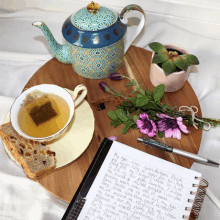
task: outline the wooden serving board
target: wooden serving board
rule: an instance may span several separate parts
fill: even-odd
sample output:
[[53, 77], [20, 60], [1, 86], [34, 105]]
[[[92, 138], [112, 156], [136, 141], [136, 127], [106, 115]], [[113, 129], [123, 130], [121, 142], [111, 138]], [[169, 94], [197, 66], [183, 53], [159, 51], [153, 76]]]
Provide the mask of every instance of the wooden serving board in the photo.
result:
[[[62, 64], [54, 58], [53, 58], [38, 70], [28, 82], [24, 89], [36, 85], [45, 83], [50, 84], [54, 84], [72, 90], [79, 84], [84, 84], [88, 89], [87, 100], [93, 111], [95, 119], [95, 129], [93, 138], [87, 149], [77, 160], [62, 168], [58, 169], [51, 174], [37, 181], [42, 185], [42, 186], [55, 196], [64, 201], [70, 202], [86, 172], [100, 144], [104, 137], [117, 136], [119, 142], [123, 143], [140, 150], [185, 167], [190, 168], [193, 162], [192, 160], [165, 152], [137, 143], [137, 138], [145, 136], [137, 130], [130, 129], [124, 136], [121, 132], [123, 125], [119, 125], [116, 129], [110, 125], [111, 120], [108, 116], [108, 111], [115, 110], [113, 101], [106, 102], [104, 103], [105, 109], [99, 111], [96, 105], [91, 103], [108, 99], [109, 100], [113, 99], [113, 95], [102, 91], [99, 86], [99, 82], [103, 81], [108, 84], [109, 87], [113, 87], [117, 91], [121, 91], [122, 88], [126, 95], [128, 95], [133, 91], [132, 87], [125, 87], [129, 80], [124, 79], [120, 81], [112, 81], [109, 79], [95, 80], [83, 78], [75, 73], [71, 65]], [[154, 88], [149, 79], [149, 75], [152, 53], [144, 49], [133, 46], [131, 46], [125, 56], [124, 60], [124, 64], [119, 73], [130, 77], [141, 83], [143, 89], [149, 88], [150, 92]], [[202, 130], [197, 130], [193, 127], [189, 127], [191, 133], [187, 135], [183, 133], [180, 141], [172, 138], [169, 139], [165, 138], [154, 138], [161, 142], [177, 148], [197, 154], [199, 149], [202, 135]], [[198, 115], [201, 116], [201, 111], [199, 103], [195, 94], [189, 83], [187, 81], [182, 89], [174, 93], [166, 93], [165, 98], [168, 104], [172, 106], [197, 106], [199, 110]]]

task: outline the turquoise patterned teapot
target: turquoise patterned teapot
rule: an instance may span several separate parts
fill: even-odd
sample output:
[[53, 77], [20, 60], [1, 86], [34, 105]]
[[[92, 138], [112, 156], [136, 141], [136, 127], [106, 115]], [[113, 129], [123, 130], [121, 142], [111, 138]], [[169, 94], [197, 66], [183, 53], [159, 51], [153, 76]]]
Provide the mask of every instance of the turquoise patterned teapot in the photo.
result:
[[[34, 22], [32, 25], [40, 28], [43, 32], [46, 38], [50, 48], [57, 60], [63, 63], [72, 65], [75, 72], [83, 77], [93, 79], [99, 79], [106, 78], [111, 73], [117, 72], [123, 64], [123, 57], [130, 45], [138, 35], [144, 26], [145, 22], [145, 15], [143, 10], [140, 6], [132, 4], [125, 7], [120, 14], [109, 8], [100, 6], [96, 3], [92, 2], [91, 4], [77, 11], [66, 19], [62, 28], [62, 33], [66, 41], [65, 45], [61, 45], [57, 43], [52, 34], [44, 22]], [[136, 32], [130, 40], [124, 44], [123, 36], [125, 35], [127, 27], [127, 20], [125, 17], [125, 13], [132, 11], [133, 9], [142, 13], [142, 18]]]

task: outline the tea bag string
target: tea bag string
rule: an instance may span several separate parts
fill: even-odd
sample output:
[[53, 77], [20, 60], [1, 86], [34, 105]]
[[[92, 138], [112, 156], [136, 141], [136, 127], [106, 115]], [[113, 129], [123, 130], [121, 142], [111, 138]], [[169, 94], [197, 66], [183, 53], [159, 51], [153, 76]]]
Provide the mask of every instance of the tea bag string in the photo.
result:
[[187, 107], [189, 106], [181, 106], [179, 109], [180, 112], [189, 111], [192, 117], [193, 125], [197, 130], [198, 128], [198, 123], [194, 122], [197, 121], [198, 121], [202, 122], [208, 126], [206, 127], [203, 126], [203, 129], [207, 131], [210, 130], [211, 126], [212, 127], [210, 123], [200, 119], [196, 117], [196, 115], [198, 112], [198, 108], [195, 106]]

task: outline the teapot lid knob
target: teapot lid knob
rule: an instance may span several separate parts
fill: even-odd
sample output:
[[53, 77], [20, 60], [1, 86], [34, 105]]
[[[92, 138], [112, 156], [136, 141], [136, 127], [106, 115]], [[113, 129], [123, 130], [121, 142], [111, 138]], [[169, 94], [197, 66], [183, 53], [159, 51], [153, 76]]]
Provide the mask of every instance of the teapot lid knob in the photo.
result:
[[96, 14], [98, 11], [100, 7], [98, 3], [94, 3], [93, 0], [91, 3], [87, 5], [87, 10], [92, 14]]

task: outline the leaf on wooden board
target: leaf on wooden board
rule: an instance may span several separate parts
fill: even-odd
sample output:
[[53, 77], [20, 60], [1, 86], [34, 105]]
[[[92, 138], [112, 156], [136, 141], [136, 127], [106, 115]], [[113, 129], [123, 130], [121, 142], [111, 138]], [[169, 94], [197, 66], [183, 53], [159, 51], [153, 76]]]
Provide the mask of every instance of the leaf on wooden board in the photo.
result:
[[133, 129], [139, 129], [137, 126], [137, 124], [135, 124], [130, 127]]
[[133, 120], [128, 120], [125, 124], [122, 130], [122, 134], [126, 134], [130, 127], [135, 124]]
[[152, 97], [156, 102], [161, 100], [161, 99], [164, 95], [165, 89], [165, 85], [163, 84], [159, 84], [161, 85], [156, 86], [153, 90], [151, 94]]
[[126, 101], [123, 101], [123, 106], [132, 106], [132, 104]]
[[109, 111], [108, 114], [109, 118], [111, 118], [113, 120], [117, 120], [118, 118], [118, 117], [115, 111]]
[[137, 98], [136, 103], [136, 107], [141, 107], [147, 104], [149, 100], [149, 97], [148, 97], [145, 95], [139, 98]]
[[122, 123], [123, 122], [119, 119], [115, 120], [112, 120], [111, 122], [111, 126], [112, 126], [116, 127]]
[[140, 98], [144, 96], [144, 95], [139, 93], [135, 96], [138, 98]]
[[133, 97], [129, 97], [129, 100], [133, 106], [136, 106], [136, 101], [137, 99]]
[[158, 110], [162, 109], [153, 101], [149, 101], [146, 105], [141, 108], [147, 109], [151, 109]]
[[128, 118], [125, 111], [122, 109], [117, 109], [116, 112], [117, 115], [119, 119], [120, 119], [124, 122], [125, 122], [129, 119]]
[[138, 115], [134, 115], [133, 118], [133, 119], [136, 124], [136, 120], [140, 119], [139, 118], [139, 116]]

